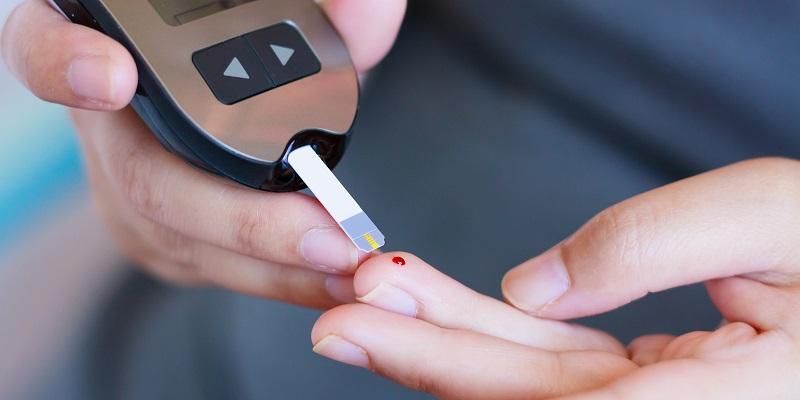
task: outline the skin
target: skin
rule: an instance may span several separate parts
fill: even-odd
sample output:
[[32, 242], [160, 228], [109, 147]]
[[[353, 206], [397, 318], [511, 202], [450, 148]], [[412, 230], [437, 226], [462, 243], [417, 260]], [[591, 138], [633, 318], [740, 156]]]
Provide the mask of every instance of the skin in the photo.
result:
[[[27, 0], [14, 10], [5, 24], [0, 42], [3, 58], [13, 74], [40, 98], [70, 107], [80, 141], [95, 200], [122, 250], [136, 263], [157, 276], [175, 283], [218, 286], [243, 293], [311, 307], [326, 308], [353, 300], [352, 274], [363, 257], [316, 200], [301, 194], [278, 194], [258, 192], [234, 184], [191, 167], [163, 149], [134, 112], [128, 106], [137, 85], [137, 70], [132, 58], [121, 45], [96, 31], [68, 22], [43, 0]], [[359, 72], [366, 72], [382, 59], [389, 50], [399, 29], [406, 6], [405, 0], [366, 2], [358, 0], [324, 0], [319, 3], [343, 37]]]
[[[793, 399], [800, 397], [799, 302], [800, 167], [796, 161], [771, 159], [749, 161], [680, 182], [631, 199], [603, 212], [554, 249], [511, 270], [502, 283], [505, 294], [512, 306], [481, 295], [448, 278], [411, 254], [387, 254], [365, 261], [352, 279], [357, 264], [364, 261], [342, 234], [327, 241], [326, 253], [339, 255], [332, 265], [311, 261], [303, 246], [309, 233], [339, 233], [317, 201], [299, 194], [268, 194], [245, 189], [191, 167], [162, 149], [127, 105], [136, 87], [136, 67], [123, 47], [93, 30], [67, 23], [42, 0], [26, 0], [10, 17], [3, 30], [0, 50], [11, 71], [40, 98], [72, 107], [95, 197], [121, 248], [147, 270], [171, 282], [220, 286], [235, 291], [323, 309], [357, 297], [360, 304], [343, 305], [322, 315], [311, 333], [315, 351], [330, 358], [369, 369], [409, 387], [447, 399], [692, 399], [725, 398]], [[702, 281], [728, 322], [713, 332], [694, 332], [678, 337], [660, 335], [640, 337], [626, 348], [606, 334], [559, 320], [604, 313], [653, 292]], [[324, 0], [321, 4], [343, 36], [360, 72], [367, 71], [384, 56], [393, 42], [405, 9], [405, 1]], [[408, 263], [401, 268], [390, 260], [399, 255]], [[87, 80], [75, 70], [94, 71]]]
[[[442, 399], [544, 399], [597, 400], [616, 399], [795, 399], [800, 397], [800, 205], [800, 162], [782, 159], [761, 159], [740, 163], [642, 194], [600, 213], [569, 238], [544, 254], [509, 271], [503, 282], [504, 292], [511, 305], [480, 295], [447, 277], [411, 254], [392, 253], [366, 261], [355, 275], [355, 290], [361, 304], [340, 306], [322, 315], [311, 333], [315, 351], [329, 358], [366, 368], [411, 388], [428, 392]], [[691, 332], [679, 337], [655, 335], [638, 338], [623, 351], [621, 345], [604, 334], [557, 321], [603, 313], [655, 292], [696, 282], [705, 282], [712, 300], [727, 321], [714, 332]], [[408, 263], [400, 268], [390, 260], [400, 255]]]

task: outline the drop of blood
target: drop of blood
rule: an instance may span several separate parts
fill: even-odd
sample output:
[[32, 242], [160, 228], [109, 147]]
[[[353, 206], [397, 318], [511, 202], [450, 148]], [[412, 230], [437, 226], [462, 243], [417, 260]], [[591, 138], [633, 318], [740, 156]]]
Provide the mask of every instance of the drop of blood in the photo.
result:
[[406, 261], [401, 257], [394, 257], [392, 260], [392, 262], [396, 264], [401, 266], [405, 266], [406, 265]]

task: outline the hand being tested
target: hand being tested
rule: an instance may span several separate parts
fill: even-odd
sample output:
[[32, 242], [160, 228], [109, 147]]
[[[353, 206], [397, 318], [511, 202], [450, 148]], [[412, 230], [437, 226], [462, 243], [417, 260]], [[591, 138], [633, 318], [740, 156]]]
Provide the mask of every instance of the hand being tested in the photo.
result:
[[[137, 86], [137, 70], [132, 58], [120, 44], [94, 30], [68, 22], [43, 0], [26, 0], [9, 18], [2, 35], [2, 55], [14, 74], [38, 96], [46, 100], [81, 109], [73, 112], [94, 194], [121, 246], [129, 256], [157, 275], [178, 282], [216, 285], [240, 292], [315, 307], [326, 307], [352, 300], [352, 275], [361, 255], [317, 201], [303, 195], [256, 192], [198, 170], [164, 150], [134, 112], [127, 107]], [[366, 2], [355, 0], [326, 0], [319, 2], [344, 38], [357, 68], [363, 73], [376, 64], [390, 48], [398, 31], [405, 9], [405, 0]]]
[[[542, 398], [594, 388], [633, 370], [637, 366], [627, 359], [624, 347], [608, 335], [581, 326], [531, 317], [502, 302], [479, 294], [462, 285], [410, 254], [390, 253], [366, 261], [355, 275], [355, 290], [362, 304], [341, 306], [323, 315], [312, 330], [314, 352], [339, 361], [370, 369], [412, 389], [425, 391], [444, 399], [473, 399]], [[400, 266], [392, 262], [393, 257], [402, 257], [407, 265]]]
[[[800, 162], [768, 158], [742, 163], [648, 192], [604, 211], [562, 244], [508, 273], [503, 284], [506, 297], [526, 313], [478, 294], [449, 279], [414, 257], [402, 254], [409, 264], [401, 269], [391, 265], [392, 254], [368, 260], [355, 276], [356, 293], [365, 305], [342, 306], [323, 315], [311, 335], [317, 353], [375, 371], [405, 385], [447, 399], [529, 399], [554, 398], [575, 400], [636, 399], [800, 399], [800, 258]], [[566, 319], [606, 312], [652, 292], [697, 282], [706, 282], [713, 300], [728, 322], [713, 332], [694, 332], [678, 337], [659, 335], [640, 337], [629, 346], [627, 353], [611, 339], [599, 333], [541, 318]]]

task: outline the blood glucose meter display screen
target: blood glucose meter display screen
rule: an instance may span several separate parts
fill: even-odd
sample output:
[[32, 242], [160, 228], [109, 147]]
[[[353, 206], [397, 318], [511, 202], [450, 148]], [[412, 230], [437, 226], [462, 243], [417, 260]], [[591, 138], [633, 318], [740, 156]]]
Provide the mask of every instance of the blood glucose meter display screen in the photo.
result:
[[167, 23], [173, 26], [178, 26], [200, 18], [208, 16], [224, 10], [232, 8], [256, 0], [148, 0], [151, 4], [164, 20]]

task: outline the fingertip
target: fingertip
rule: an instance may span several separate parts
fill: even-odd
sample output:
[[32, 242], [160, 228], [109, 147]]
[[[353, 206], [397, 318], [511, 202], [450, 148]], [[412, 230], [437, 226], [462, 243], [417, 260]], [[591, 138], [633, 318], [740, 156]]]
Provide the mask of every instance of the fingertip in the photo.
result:
[[474, 299], [476, 293], [413, 254], [404, 252], [391, 252], [376, 257], [367, 261], [359, 268], [354, 277], [354, 286], [358, 301], [389, 311], [407, 316], [425, 318], [426, 309], [435, 304], [441, 304], [444, 299], [465, 298]]
[[313, 326], [310, 335], [311, 343], [313, 347], [328, 334], [325, 333], [329, 331], [329, 329], [326, 329], [330, 326], [329, 319], [331, 318], [330, 315], [336, 311], [340, 307], [336, 307], [323, 313], [318, 317]]
[[317, 321], [312, 329], [311, 335], [312, 349], [317, 354], [335, 361], [363, 368], [369, 368], [371, 363], [369, 355], [364, 348], [352, 341], [347, 331], [349, 319], [359, 311], [355, 305], [346, 305], [338, 307], [323, 314]]
[[[400, 266], [404, 266], [410, 262], [417, 264], [420, 263], [425, 263], [420, 259], [411, 253], [403, 252], [388, 252], [386, 253], [374, 254], [363, 263], [362, 268], [374, 268], [380, 265], [385, 266], [391, 263]], [[397, 264], [401, 260], [403, 261], [403, 265]]]
[[648, 335], [639, 337], [633, 340], [627, 347], [627, 352], [630, 359], [639, 366], [647, 366], [659, 361], [662, 352], [675, 337], [671, 335]]
[[368, 353], [362, 348], [344, 338], [337, 335], [329, 335], [317, 342], [313, 347], [313, 351], [318, 354], [329, 359], [357, 367], [364, 368], [370, 368], [371, 363]]
[[113, 48], [112, 64], [110, 70], [111, 91], [110, 92], [110, 104], [113, 110], [118, 110], [128, 106], [136, 93], [138, 86], [138, 69], [133, 58], [127, 50], [116, 42]]
[[382, 282], [393, 282], [397, 278], [399, 274], [410, 273], [414, 270], [429, 267], [428, 264], [412, 254], [404, 252], [391, 252], [374, 256], [363, 263], [356, 272], [354, 279], [354, 284], [356, 295], [362, 297], [366, 295]]
[[571, 279], [564, 263], [560, 249], [557, 247], [545, 253], [514, 268], [506, 273], [501, 283], [502, 291], [505, 298], [511, 305], [529, 314], [541, 316], [552, 306], [567, 293], [571, 286]]
[[346, 0], [320, 0], [320, 4], [326, 12], [328, 16], [342, 36], [347, 45], [354, 63], [359, 72], [365, 72], [376, 65], [390, 50], [398, 34], [407, 6], [407, 0], [374, 1]]
[[9, 17], [4, 29], [2, 39], [2, 54], [12, 73], [36, 95], [44, 100], [76, 108], [104, 111], [121, 109], [128, 105], [135, 92], [138, 80], [135, 62], [124, 47], [112, 39], [94, 30], [68, 21], [44, 1], [25, 1]]
[[[112, 111], [119, 110], [127, 106], [135, 94], [138, 83], [138, 73], [136, 65], [132, 57], [123, 46], [106, 37], [100, 38], [95, 37], [96, 32], [90, 30], [73, 34], [77, 37], [70, 41], [72, 49], [67, 56], [66, 69], [66, 82], [72, 94], [65, 101], [54, 100], [70, 106], [102, 111]], [[75, 26], [74, 29], [88, 30], [88, 28]], [[84, 45], [87, 41], [95, 44], [88, 46]]]
[[311, 331], [311, 339], [312, 345], [316, 345], [323, 339], [328, 336], [333, 335], [344, 336], [346, 326], [352, 317], [358, 314], [359, 310], [367, 306], [355, 304], [346, 304], [327, 311], [320, 316], [315, 323]]

